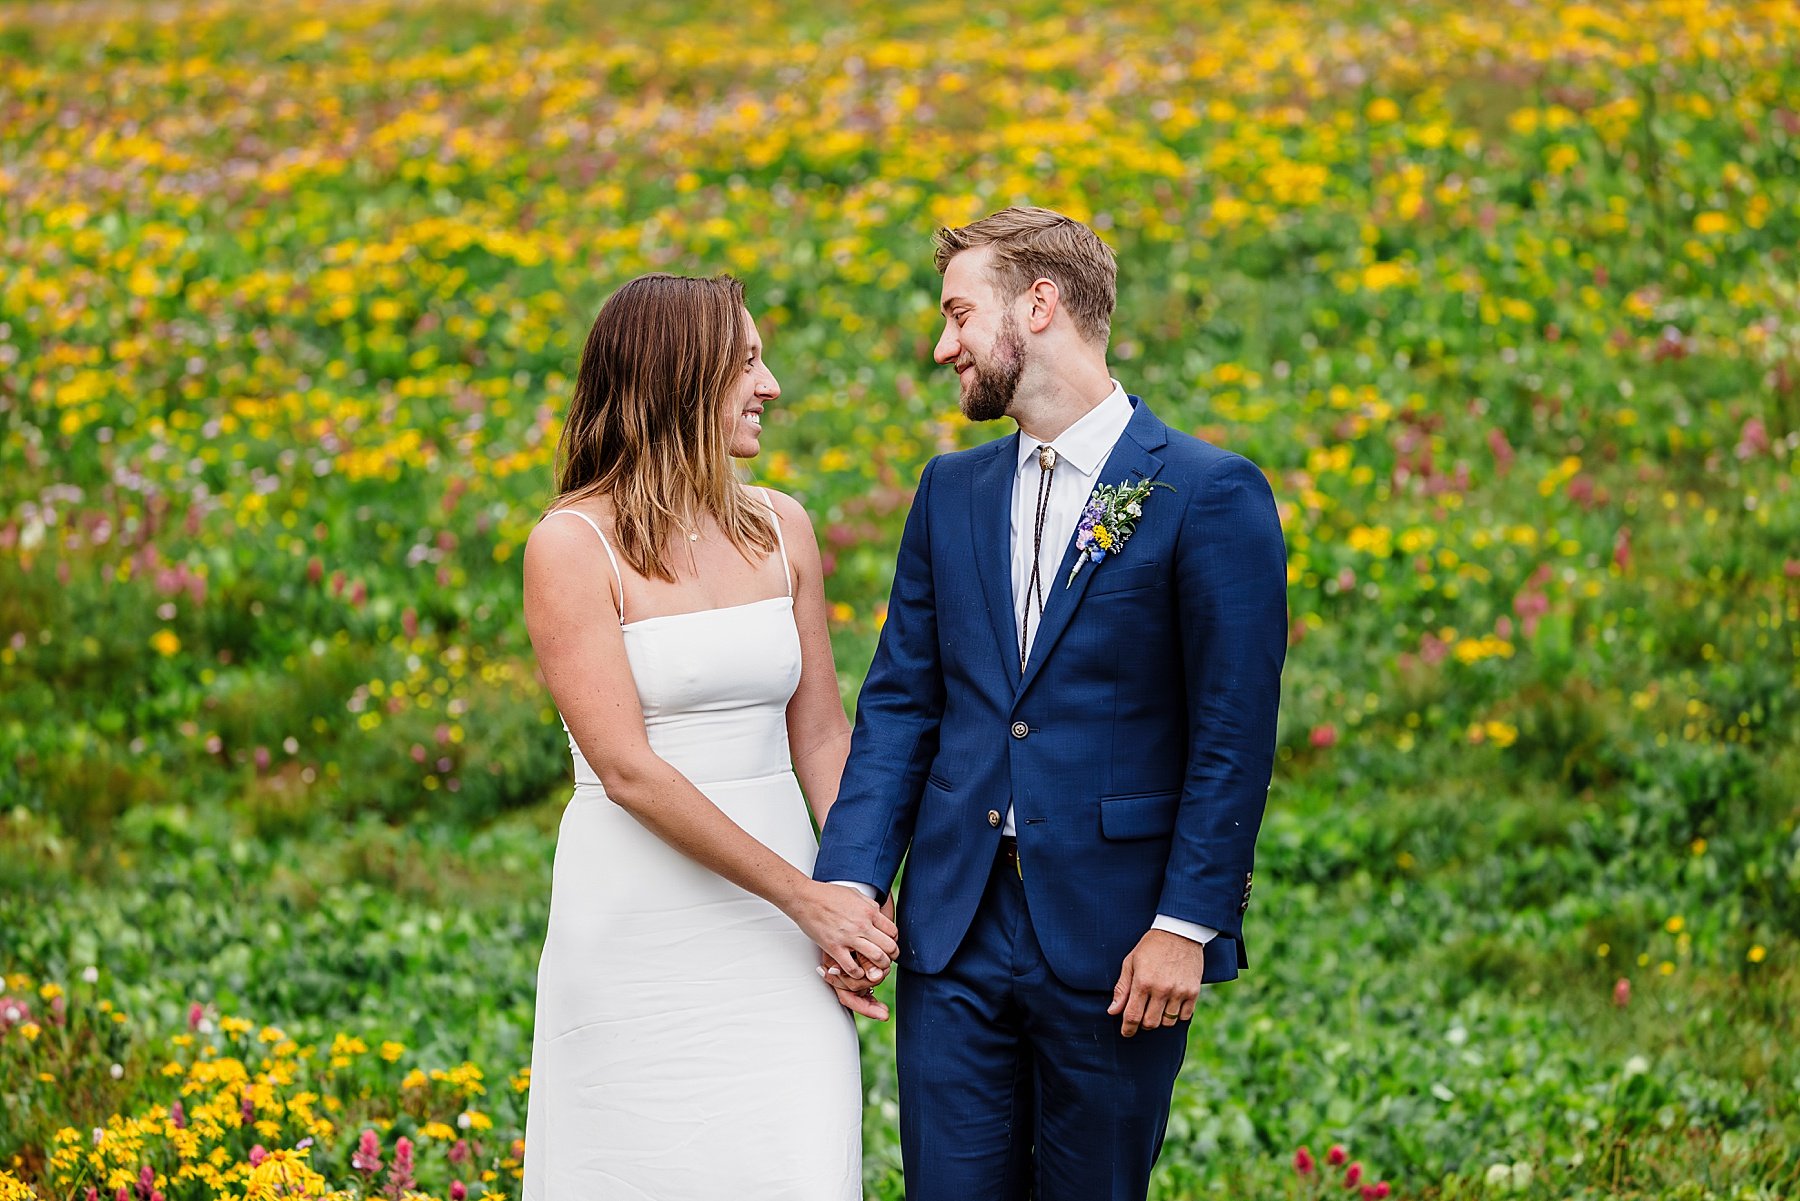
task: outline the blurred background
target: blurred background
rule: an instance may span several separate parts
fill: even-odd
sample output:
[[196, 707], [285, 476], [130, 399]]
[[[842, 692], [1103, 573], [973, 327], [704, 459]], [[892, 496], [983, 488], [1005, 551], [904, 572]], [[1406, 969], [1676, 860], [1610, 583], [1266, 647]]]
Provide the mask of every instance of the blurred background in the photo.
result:
[[[516, 1196], [533, 992], [568, 752], [522, 631], [519, 548], [551, 494], [550, 460], [586, 328], [609, 290], [643, 270], [741, 275], [784, 390], [749, 474], [804, 501], [821, 535], [845, 703], [873, 654], [901, 521], [927, 458], [1006, 432], [960, 419], [953, 376], [929, 362], [938, 327], [931, 230], [1022, 201], [1091, 221], [1120, 257], [1113, 373], [1168, 421], [1252, 458], [1271, 476], [1289, 540], [1291, 631], [1280, 746], [1249, 923], [1254, 969], [1202, 998], [1154, 1196], [1343, 1195], [1347, 1173], [1372, 1196], [1774, 1198], [1800, 1191], [1800, 751], [1800, 261], [1800, 2], [1144, 2], [1110, 11], [1023, 0], [987, 5], [668, 0], [632, 8], [534, 0], [0, 5], [0, 1170], [0, 1195], [214, 1197], [283, 1187]], [[864, 1026], [869, 1196], [901, 1197], [889, 1028]], [[379, 1171], [352, 1163], [364, 1130], [380, 1149]]]

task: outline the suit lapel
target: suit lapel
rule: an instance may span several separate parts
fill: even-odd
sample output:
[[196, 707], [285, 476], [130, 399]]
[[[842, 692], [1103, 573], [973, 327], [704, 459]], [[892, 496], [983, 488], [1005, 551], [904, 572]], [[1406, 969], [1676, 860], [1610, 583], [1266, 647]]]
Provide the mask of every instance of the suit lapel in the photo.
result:
[[974, 472], [970, 510], [975, 561], [988, 614], [1008, 679], [1017, 680], [1018, 634], [1013, 607], [1011, 559], [1011, 510], [1017, 463], [1018, 433], [994, 442], [995, 453]]
[[[1071, 622], [1093, 580], [1110, 565], [1111, 556], [1097, 564], [1086, 564], [1073, 583], [1064, 587], [1076, 558], [1073, 531], [1052, 585], [1040, 628], [1034, 640], [1026, 669], [1020, 680], [1015, 700], [1029, 688], [1056, 643]], [[1163, 467], [1162, 461], [1150, 452], [1167, 444], [1166, 428], [1139, 399], [1131, 398], [1137, 409], [1101, 470], [1097, 484], [1113, 484], [1138, 479], [1154, 479]]]

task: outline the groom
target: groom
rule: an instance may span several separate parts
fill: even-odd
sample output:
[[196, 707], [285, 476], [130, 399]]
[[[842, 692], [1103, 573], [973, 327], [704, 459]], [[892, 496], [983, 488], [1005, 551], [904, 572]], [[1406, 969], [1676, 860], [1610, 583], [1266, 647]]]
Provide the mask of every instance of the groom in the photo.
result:
[[[1170, 428], [1111, 379], [1105, 359], [1117, 279], [1112, 253], [1087, 226], [1046, 209], [1013, 207], [936, 236], [945, 327], [933, 357], [957, 370], [963, 414], [978, 422], [1013, 417], [1019, 433], [927, 464], [902, 537], [886, 625], [859, 701], [852, 751], [816, 857], [815, 877], [886, 893], [906, 857], [897, 1001], [901, 1136], [909, 1201], [1135, 1199], [1145, 1197], [1200, 985], [1230, 979], [1247, 965], [1241, 921], [1250, 900], [1254, 843], [1269, 786], [1286, 637], [1285, 550], [1270, 486], [1251, 462]], [[861, 1013], [880, 1008], [840, 976], [840, 1000]]]

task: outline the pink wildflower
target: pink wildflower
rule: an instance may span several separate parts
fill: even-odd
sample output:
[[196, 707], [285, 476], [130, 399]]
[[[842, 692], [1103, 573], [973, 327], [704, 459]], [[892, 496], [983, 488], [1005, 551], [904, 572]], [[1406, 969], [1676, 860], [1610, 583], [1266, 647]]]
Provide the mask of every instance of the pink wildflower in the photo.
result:
[[181, 1101], [177, 1100], [172, 1103], [170, 1110], [170, 1123], [176, 1129], [186, 1129], [187, 1123], [183, 1106]]
[[1347, 1161], [1348, 1157], [1345, 1147], [1341, 1144], [1334, 1144], [1328, 1149], [1327, 1162], [1332, 1166], [1341, 1166]]
[[1296, 1150], [1294, 1158], [1294, 1166], [1297, 1173], [1303, 1176], [1309, 1176], [1314, 1171], [1315, 1161], [1309, 1149], [1304, 1145]]
[[190, 1004], [187, 1021], [190, 1032], [197, 1030], [204, 1017], [204, 1007], [197, 1001]]
[[376, 1133], [371, 1129], [365, 1129], [359, 1140], [358, 1147], [351, 1160], [351, 1165], [355, 1170], [370, 1175], [379, 1171], [382, 1165], [379, 1142]]
[[467, 1193], [466, 1185], [460, 1180], [454, 1180], [451, 1184], [449, 1192], [449, 1201], [466, 1201]]
[[247, 1158], [252, 1167], [259, 1166], [266, 1158], [268, 1153], [262, 1145], [258, 1144], [252, 1147], [249, 1152]]
[[468, 1162], [471, 1158], [471, 1152], [468, 1142], [462, 1138], [458, 1138], [448, 1152], [448, 1160], [453, 1164], [461, 1165]]
[[1345, 1188], [1355, 1188], [1361, 1179], [1363, 1169], [1360, 1162], [1353, 1162], [1347, 1167], [1345, 1175]]
[[1631, 991], [1630, 981], [1626, 978], [1621, 977], [1616, 982], [1613, 989], [1613, 1002], [1616, 1007], [1623, 1008], [1629, 1004]]
[[393, 1162], [390, 1168], [385, 1193], [396, 1199], [416, 1187], [413, 1156], [413, 1146], [410, 1140], [401, 1136], [396, 1143]]

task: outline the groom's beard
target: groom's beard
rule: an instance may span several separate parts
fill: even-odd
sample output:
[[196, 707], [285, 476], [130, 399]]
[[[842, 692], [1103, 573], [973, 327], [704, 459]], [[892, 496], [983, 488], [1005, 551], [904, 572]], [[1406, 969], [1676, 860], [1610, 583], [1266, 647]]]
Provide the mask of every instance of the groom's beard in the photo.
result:
[[1010, 312], [1000, 324], [991, 366], [975, 361], [970, 371], [971, 384], [960, 400], [961, 411], [967, 419], [978, 422], [995, 421], [1006, 415], [1013, 402], [1022, 373], [1025, 346]]

